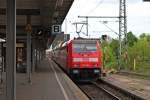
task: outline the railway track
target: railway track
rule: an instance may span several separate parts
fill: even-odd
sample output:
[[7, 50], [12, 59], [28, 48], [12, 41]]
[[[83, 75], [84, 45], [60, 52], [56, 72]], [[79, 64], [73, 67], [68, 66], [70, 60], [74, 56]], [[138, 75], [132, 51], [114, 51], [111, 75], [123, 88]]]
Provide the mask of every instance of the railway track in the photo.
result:
[[78, 85], [83, 92], [91, 99], [89, 100], [122, 100], [120, 98], [116, 96], [112, 93], [108, 91], [104, 88], [100, 86], [95, 82], [89, 82], [91, 83], [80, 84]]
[[[125, 90], [123, 90], [123, 89], [113, 85], [112, 84], [107, 82], [102, 79], [100, 80], [99, 80], [95, 82], [78, 83], [76, 81], [72, 80], [73, 81], [74, 81], [79, 88], [91, 99], [89, 100], [144, 100], [144, 99], [127, 91]], [[69, 76], [68, 73], [66, 73], [66, 71], [61, 68], [63, 67], [60, 67], [60, 65], [54, 61], [64, 72]]]
[[111, 85], [110, 84], [100, 80], [99, 80], [95, 82], [83, 83], [79, 83], [78, 85], [81, 90], [92, 100], [145, 100], [137, 96], [126, 91]]

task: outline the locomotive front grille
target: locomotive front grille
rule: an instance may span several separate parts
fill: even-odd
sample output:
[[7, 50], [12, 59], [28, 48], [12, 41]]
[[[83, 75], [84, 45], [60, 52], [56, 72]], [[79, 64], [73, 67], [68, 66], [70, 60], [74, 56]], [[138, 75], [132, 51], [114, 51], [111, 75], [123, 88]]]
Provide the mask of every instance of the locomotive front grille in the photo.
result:
[[[96, 79], [100, 77], [100, 73], [101, 73], [99, 69], [94, 68], [90, 69], [89, 68], [86, 68], [82, 69], [72, 69], [71, 74], [72, 77], [78, 80], [78, 79], [81, 80], [87, 80]], [[78, 71], [78, 73], [76, 72], [75, 74], [75, 71]]]
[[100, 75], [100, 70], [99, 73], [95, 73], [95, 71], [93, 70], [97, 70], [99, 69], [80, 69], [80, 78], [83, 79], [88, 79], [95, 78], [95, 77]]

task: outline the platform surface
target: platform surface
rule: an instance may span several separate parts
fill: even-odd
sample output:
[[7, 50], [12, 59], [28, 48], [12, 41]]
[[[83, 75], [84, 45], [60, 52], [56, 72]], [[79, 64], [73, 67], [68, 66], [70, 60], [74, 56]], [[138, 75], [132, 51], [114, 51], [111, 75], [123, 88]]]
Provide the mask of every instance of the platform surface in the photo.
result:
[[[63, 73], [57, 65], [52, 61], [49, 59], [43, 61], [38, 65], [38, 69], [37, 72], [33, 73], [31, 78], [32, 80], [31, 84], [29, 83], [28, 83], [27, 79], [26, 74], [23, 74], [17, 73], [16, 90], [16, 94], [17, 100], [88, 100], [88, 99], [74, 83], [69, 79], [67, 75]], [[4, 94], [2, 93], [0, 95], [0, 100], [5, 100]], [[2, 89], [0, 90], [2, 91]], [[5, 90], [4, 88], [3, 90]]]

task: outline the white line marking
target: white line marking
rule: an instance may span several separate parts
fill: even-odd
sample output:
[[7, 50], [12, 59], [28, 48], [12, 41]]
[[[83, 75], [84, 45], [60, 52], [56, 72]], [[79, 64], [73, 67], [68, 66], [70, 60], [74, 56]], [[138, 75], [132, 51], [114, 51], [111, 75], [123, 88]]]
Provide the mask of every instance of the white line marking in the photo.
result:
[[[53, 70], [57, 81], [61, 89], [61, 91], [62, 91], [65, 98], [65, 100], [69, 100], [69, 98], [64, 88], [61, 83], [55, 70], [52, 64], [51, 68], [52, 66], [52, 70]], [[49, 58], [49, 60], [50, 60], [50, 59]]]

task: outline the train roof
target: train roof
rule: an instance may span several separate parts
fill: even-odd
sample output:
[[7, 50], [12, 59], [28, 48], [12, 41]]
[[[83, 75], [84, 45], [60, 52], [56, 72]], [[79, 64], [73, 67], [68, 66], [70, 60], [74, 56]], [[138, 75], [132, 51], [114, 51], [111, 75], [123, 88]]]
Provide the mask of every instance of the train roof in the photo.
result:
[[96, 43], [98, 41], [96, 40], [73, 40], [73, 43]]
[[77, 37], [79, 38], [74, 38], [74, 40], [99, 40], [99, 38], [87, 38]]
[[68, 42], [69, 44], [70, 42], [77, 43], [97, 43], [95, 42], [99, 41], [99, 39], [91, 38], [74, 38], [74, 39]]
[[85, 43], [96, 44], [99, 40], [100, 39], [90, 38], [91, 39], [87, 38], [76, 38], [72, 40], [70, 40], [65, 42], [65, 41], [59, 44], [59, 46], [58, 46], [54, 49], [59, 49], [64, 47], [71, 43]]

